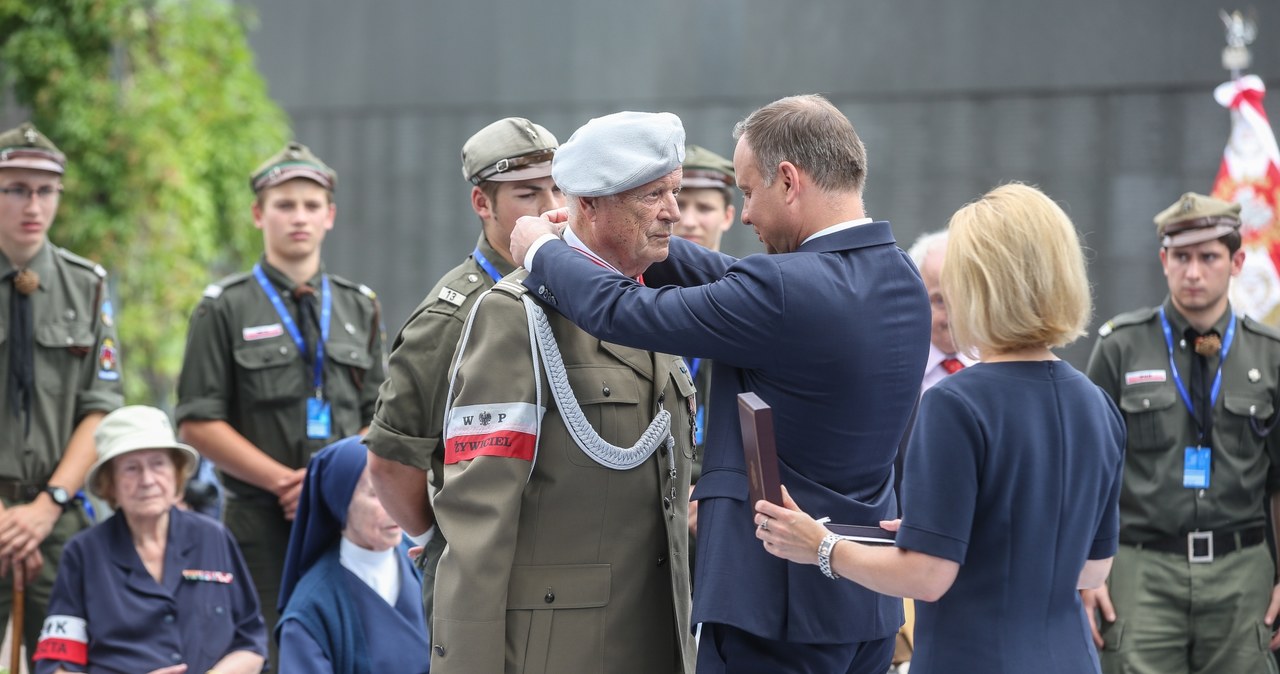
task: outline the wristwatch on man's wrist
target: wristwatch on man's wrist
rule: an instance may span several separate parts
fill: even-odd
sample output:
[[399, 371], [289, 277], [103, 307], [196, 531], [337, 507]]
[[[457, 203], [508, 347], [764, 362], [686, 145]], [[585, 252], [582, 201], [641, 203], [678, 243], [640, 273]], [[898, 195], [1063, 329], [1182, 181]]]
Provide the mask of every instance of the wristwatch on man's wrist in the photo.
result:
[[821, 542], [818, 549], [818, 564], [822, 573], [833, 580], [842, 578], [833, 570], [831, 563], [831, 555], [836, 544], [842, 540], [841, 536], [835, 533], [828, 533]]
[[58, 486], [48, 485], [42, 490], [49, 495], [55, 504], [56, 504], [64, 511], [68, 509], [72, 502], [72, 496], [66, 489]]

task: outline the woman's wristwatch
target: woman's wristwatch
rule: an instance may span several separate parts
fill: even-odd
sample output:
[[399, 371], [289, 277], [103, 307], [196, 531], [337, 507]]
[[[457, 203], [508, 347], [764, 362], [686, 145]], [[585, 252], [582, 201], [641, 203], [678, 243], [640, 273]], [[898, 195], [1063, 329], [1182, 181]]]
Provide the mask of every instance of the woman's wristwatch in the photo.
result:
[[841, 536], [835, 533], [828, 533], [821, 542], [818, 548], [818, 565], [823, 574], [832, 579], [839, 579], [841, 578], [833, 569], [831, 563], [831, 555], [836, 544], [842, 540]]

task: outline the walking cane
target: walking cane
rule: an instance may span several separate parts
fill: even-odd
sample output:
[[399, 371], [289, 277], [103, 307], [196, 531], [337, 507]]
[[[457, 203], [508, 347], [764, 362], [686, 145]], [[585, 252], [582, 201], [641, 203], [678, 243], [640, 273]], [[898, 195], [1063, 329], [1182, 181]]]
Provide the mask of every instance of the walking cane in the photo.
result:
[[16, 674], [20, 673], [21, 653], [23, 642], [24, 602], [25, 582], [19, 567], [15, 564], [13, 571], [13, 604], [10, 640], [11, 644], [10, 662], [9, 669], [10, 674]]

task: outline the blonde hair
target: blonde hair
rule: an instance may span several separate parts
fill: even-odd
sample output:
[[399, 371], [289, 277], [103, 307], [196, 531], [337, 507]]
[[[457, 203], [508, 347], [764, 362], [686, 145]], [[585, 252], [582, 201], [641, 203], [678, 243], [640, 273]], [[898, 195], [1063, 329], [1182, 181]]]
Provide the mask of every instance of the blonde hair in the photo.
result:
[[1075, 228], [1066, 213], [1050, 198], [1034, 186], [1014, 183], [999, 186], [955, 213], [949, 222], [949, 234], [941, 280], [954, 338], [962, 348], [1000, 353], [1035, 347], [1062, 347], [1085, 335], [1085, 328], [1093, 310], [1083, 254]]

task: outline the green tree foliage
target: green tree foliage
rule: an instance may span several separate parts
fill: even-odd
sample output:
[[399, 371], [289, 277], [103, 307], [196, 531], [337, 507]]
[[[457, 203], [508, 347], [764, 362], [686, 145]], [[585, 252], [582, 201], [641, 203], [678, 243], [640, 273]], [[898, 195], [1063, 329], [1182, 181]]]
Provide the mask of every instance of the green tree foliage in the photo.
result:
[[210, 278], [244, 267], [260, 248], [260, 236], [250, 223], [252, 196], [247, 184], [249, 171], [283, 144], [288, 135], [287, 119], [270, 99], [246, 39], [247, 10], [227, 0], [0, 0], [0, 73], [19, 104], [31, 110], [33, 122], [69, 156], [64, 195], [50, 238], [57, 244], [101, 262], [111, 271], [129, 400], [164, 405], [170, 401], [185, 342], [186, 320]]

